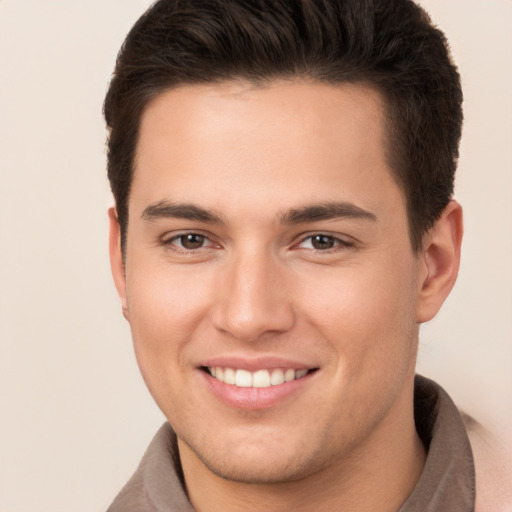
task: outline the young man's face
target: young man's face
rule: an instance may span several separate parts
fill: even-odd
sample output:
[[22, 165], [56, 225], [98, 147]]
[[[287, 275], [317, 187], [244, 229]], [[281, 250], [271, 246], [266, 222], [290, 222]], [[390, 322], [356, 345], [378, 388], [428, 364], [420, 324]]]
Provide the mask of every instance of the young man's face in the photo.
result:
[[[130, 202], [126, 254], [126, 280], [121, 276], [119, 251], [114, 251], [114, 272], [132, 330], [137, 360], [149, 389], [178, 435], [182, 458], [202, 464], [219, 476], [250, 482], [293, 480], [350, 459], [371, 446], [375, 447], [410, 414], [417, 339], [419, 292], [427, 271], [422, 259], [412, 253], [404, 199], [387, 163], [381, 98], [376, 92], [358, 85], [332, 86], [307, 82], [276, 82], [260, 89], [244, 83], [181, 87], [158, 96], [143, 114]], [[113, 221], [113, 240], [119, 235]]]

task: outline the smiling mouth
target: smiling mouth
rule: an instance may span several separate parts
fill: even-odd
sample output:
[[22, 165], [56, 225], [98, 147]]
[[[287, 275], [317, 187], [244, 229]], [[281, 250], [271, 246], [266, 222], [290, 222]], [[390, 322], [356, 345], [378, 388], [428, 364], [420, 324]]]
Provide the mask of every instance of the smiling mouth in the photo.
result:
[[215, 379], [226, 384], [246, 388], [262, 388], [279, 385], [303, 378], [310, 373], [317, 371], [317, 368], [309, 369], [281, 369], [277, 368], [271, 369], [261, 369], [253, 372], [243, 369], [238, 369], [219, 367], [201, 367], [201, 369]]

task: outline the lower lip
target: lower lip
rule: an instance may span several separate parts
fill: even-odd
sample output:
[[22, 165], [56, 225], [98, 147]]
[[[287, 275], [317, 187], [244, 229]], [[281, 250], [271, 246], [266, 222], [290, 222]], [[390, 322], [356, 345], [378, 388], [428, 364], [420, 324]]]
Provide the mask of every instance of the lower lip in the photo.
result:
[[199, 370], [213, 394], [223, 402], [232, 407], [247, 410], [254, 410], [267, 409], [273, 407], [301, 390], [317, 372], [312, 372], [301, 378], [288, 382], [282, 384], [259, 388], [253, 387], [239, 387], [234, 385], [226, 384], [216, 379], [204, 371]]

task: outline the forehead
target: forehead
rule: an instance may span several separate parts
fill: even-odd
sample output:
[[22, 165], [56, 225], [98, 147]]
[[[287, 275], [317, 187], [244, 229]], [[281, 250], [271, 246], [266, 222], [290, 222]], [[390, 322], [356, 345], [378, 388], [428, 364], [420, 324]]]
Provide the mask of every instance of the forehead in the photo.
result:
[[208, 203], [207, 207], [235, 214], [251, 206], [261, 209], [263, 201], [283, 209], [298, 207], [305, 203], [356, 199], [366, 209], [401, 198], [387, 163], [384, 123], [384, 102], [377, 91], [361, 85], [333, 85], [303, 81], [276, 81], [263, 86], [240, 82], [184, 86], [162, 93], [148, 105], [142, 117], [132, 191], [133, 198], [142, 206], [161, 199]]

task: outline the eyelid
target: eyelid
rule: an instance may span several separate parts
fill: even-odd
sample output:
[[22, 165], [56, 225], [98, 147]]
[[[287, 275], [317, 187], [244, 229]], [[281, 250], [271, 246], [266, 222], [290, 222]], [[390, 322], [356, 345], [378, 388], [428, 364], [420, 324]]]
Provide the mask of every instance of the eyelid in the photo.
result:
[[338, 233], [327, 232], [323, 231], [316, 231], [318, 232], [313, 232], [301, 234], [298, 241], [292, 245], [292, 249], [300, 249], [302, 244], [308, 240], [310, 240], [316, 236], [322, 236], [333, 239], [335, 241], [335, 245], [331, 248], [325, 249], [316, 249], [313, 247], [306, 249], [320, 253], [327, 253], [339, 250], [347, 249], [356, 246], [356, 240], [348, 235], [342, 235]]
[[[165, 247], [173, 246], [176, 252], [189, 253], [193, 253], [202, 250], [221, 246], [216, 242], [215, 242], [212, 235], [199, 229], [190, 229], [186, 230], [169, 232], [159, 237], [159, 244]], [[187, 249], [176, 244], [174, 242], [182, 237], [192, 234], [203, 237], [208, 244], [195, 249]]]
[[[200, 229], [184, 229], [186, 230], [168, 232], [159, 237], [159, 245], [166, 247], [172, 246], [173, 251], [191, 254], [202, 250], [214, 248], [220, 248], [221, 244], [216, 241], [214, 236], [210, 233], [205, 232]], [[322, 236], [331, 238], [336, 242], [333, 247], [325, 249], [306, 248], [304, 249], [320, 253], [328, 253], [353, 247], [357, 244], [358, 241], [348, 235], [323, 231], [314, 231], [316, 232], [303, 233], [296, 237], [296, 242], [291, 243], [291, 249], [300, 249], [302, 244], [316, 236]], [[180, 238], [192, 234], [197, 235], [204, 238], [206, 245], [200, 247], [196, 249], [187, 249], [175, 243]]]

